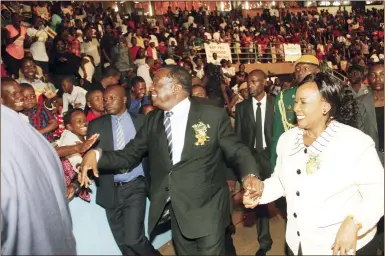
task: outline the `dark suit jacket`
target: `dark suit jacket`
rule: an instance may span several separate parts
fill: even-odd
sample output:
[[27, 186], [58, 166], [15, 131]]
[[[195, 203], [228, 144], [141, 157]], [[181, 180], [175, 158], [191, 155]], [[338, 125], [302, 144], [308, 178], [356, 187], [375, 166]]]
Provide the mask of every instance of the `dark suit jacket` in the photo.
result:
[[[236, 106], [235, 129], [237, 134], [243, 143], [245, 143], [251, 150], [254, 149], [255, 138], [256, 130], [256, 122], [255, 122], [252, 98], [245, 100], [238, 104]], [[267, 96], [266, 105], [265, 119], [264, 124], [264, 133], [267, 147], [265, 151], [268, 155], [268, 158], [270, 158], [270, 151], [271, 143], [273, 132], [274, 110], [274, 98], [270, 96]]]
[[[97, 188], [98, 186], [96, 197], [96, 203], [106, 209], [111, 209], [115, 208], [117, 203], [116, 201], [117, 199], [115, 194], [114, 181], [114, 174], [118, 171], [105, 169], [106, 170], [99, 170], [100, 174], [99, 179], [96, 180]], [[113, 136], [111, 116], [109, 115], [103, 115], [89, 123], [88, 130], [88, 137], [96, 133], [100, 133], [99, 139], [96, 146], [104, 150], [110, 151], [114, 150]], [[134, 126], [137, 132], [144, 123], [144, 116], [135, 114], [129, 113], [133, 121]], [[148, 171], [146, 167], [145, 158], [142, 162], [146, 178], [149, 178]], [[140, 162], [139, 160], [131, 169], [137, 166]]]
[[[235, 180], [239, 179], [238, 174], [239, 173], [234, 173], [233, 168], [232, 170], [231, 164], [226, 162], [226, 159], [223, 159], [223, 166], [219, 168], [225, 170], [226, 180]], [[194, 97], [191, 97], [191, 100], [196, 102], [200, 104], [214, 106], [214, 107], [218, 107], [223, 109], [223, 105], [218, 101], [206, 98], [196, 97], [192, 96]]]
[[[229, 207], [229, 191], [223, 173], [219, 168], [222, 163], [223, 152], [226, 156], [227, 160], [236, 162], [242, 176], [252, 173], [259, 176], [259, 168], [249, 150], [238, 138], [231, 129], [228, 116], [224, 109], [201, 104], [191, 101], [191, 106], [189, 111], [184, 144], [180, 162], [174, 165], [171, 164], [167, 147], [167, 140], [163, 123], [165, 113], [161, 110], [154, 110], [147, 115], [145, 123], [136, 136], [123, 150], [112, 152], [103, 152], [98, 164], [100, 169], [111, 168], [118, 170], [124, 168], [132, 168], [141, 158], [144, 153], [148, 151], [151, 173], [152, 183], [150, 187], [151, 202], [148, 228], [150, 234], [160, 218], [169, 195], [171, 196], [172, 206], [180, 229], [184, 236], [191, 239], [202, 237], [218, 232], [222, 232], [230, 222]], [[205, 145], [199, 146], [195, 145], [196, 140], [194, 129], [191, 127], [199, 122], [210, 125], [207, 131], [209, 138]]]
[[224, 107], [222, 102], [220, 101], [215, 99], [211, 99], [198, 97], [193, 96], [192, 98], [191, 96], [191, 99], [197, 102], [205, 105], [209, 105], [218, 107], [222, 108]]

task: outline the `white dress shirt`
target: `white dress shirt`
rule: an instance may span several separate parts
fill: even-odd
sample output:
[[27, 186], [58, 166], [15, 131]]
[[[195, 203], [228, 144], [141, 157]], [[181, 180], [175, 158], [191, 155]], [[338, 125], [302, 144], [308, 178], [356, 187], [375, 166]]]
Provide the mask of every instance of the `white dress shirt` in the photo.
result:
[[186, 130], [187, 126], [188, 116], [191, 104], [190, 99], [186, 98], [175, 106], [169, 111], [173, 113], [170, 119], [171, 124], [172, 142], [172, 161], [174, 165], [180, 162], [183, 149], [184, 145]]
[[[298, 253], [299, 244], [301, 244], [303, 255], [332, 255], [332, 247], [341, 224], [347, 216], [353, 216], [356, 221], [363, 226], [358, 232], [357, 251], [373, 239], [376, 233], [376, 224], [384, 214], [384, 170], [378, 157], [373, 140], [368, 136], [356, 129], [333, 120], [326, 129], [311, 146], [306, 147], [303, 142], [303, 129], [294, 128], [284, 133], [279, 139], [277, 149], [278, 158], [274, 173], [271, 178], [265, 180], [263, 194], [260, 200], [260, 204], [266, 204], [275, 200], [282, 196], [286, 196], [287, 204], [287, 217], [286, 240], [293, 253]], [[319, 168], [313, 168], [313, 173], [308, 173], [306, 164], [311, 155], [319, 157]]]
[[83, 109], [85, 108], [86, 104], [86, 97], [87, 91], [81, 87], [77, 86], [73, 86], [73, 90], [71, 94], [67, 93], [64, 93], [63, 96], [63, 106], [62, 113], [64, 113], [68, 111], [68, 107], [70, 103], [73, 106], [75, 106], [75, 104], [80, 104], [80, 108]]
[[[62, 134], [58, 144], [59, 147], [66, 146], [70, 146], [74, 145], [78, 142], [82, 143], [82, 142], [78, 137], [78, 136], [68, 130], [64, 130], [63, 134]], [[78, 153], [77, 153], [64, 157], [67, 159], [68, 159], [72, 166], [74, 171], [78, 172], [78, 168], [77, 166], [81, 164], [82, 160], [82, 155]]]
[[[261, 119], [262, 127], [262, 134], [263, 148], [264, 150], [267, 146], [265, 138], [264, 128], [265, 124], [265, 119], [266, 109], [267, 99], [266, 92], [265, 94], [261, 101], [260, 100], [261, 106], [260, 105], [261, 111], [261, 115], [262, 121]], [[254, 120], [256, 120], [256, 116], [257, 106], [258, 101], [253, 97], [252, 100], [253, 106]], [[254, 147], [256, 147], [256, 141], [254, 144]]]
[[151, 87], [153, 83], [153, 81], [150, 75], [150, 68], [148, 64], [147, 63], [143, 65], [138, 66], [137, 75], [138, 76], [142, 77], [145, 81], [146, 82], [146, 86], [147, 92], [149, 92]]

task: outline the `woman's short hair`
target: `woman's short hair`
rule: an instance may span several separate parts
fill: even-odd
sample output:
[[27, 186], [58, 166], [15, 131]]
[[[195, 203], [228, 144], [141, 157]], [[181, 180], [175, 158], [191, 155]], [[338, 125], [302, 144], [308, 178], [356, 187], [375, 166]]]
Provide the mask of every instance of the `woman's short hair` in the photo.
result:
[[315, 83], [317, 86], [321, 96], [323, 98], [331, 105], [330, 116], [331, 118], [340, 122], [354, 127], [358, 127], [359, 113], [358, 106], [356, 101], [353, 96], [352, 92], [346, 89], [344, 85], [336, 79], [327, 73], [321, 72], [315, 74], [309, 75], [303, 80], [299, 86], [306, 83]]

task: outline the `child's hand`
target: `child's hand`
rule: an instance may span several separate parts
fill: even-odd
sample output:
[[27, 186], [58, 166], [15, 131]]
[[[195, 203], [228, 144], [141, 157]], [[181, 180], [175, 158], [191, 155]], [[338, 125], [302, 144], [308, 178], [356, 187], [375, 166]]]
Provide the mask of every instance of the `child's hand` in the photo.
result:
[[45, 97], [49, 99], [54, 99], [52, 98], [56, 97], [57, 94], [59, 90], [57, 88], [54, 92], [49, 89], [47, 90], [45, 90], [44, 95]]
[[72, 183], [68, 185], [66, 191], [66, 196], [67, 200], [71, 200], [74, 196], [77, 188], [75, 184]]

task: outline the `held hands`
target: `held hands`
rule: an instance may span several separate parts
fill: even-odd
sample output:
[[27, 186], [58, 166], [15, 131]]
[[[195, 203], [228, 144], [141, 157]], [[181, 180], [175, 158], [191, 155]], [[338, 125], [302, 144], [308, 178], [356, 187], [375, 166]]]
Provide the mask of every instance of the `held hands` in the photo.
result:
[[246, 208], [250, 208], [252, 209], [256, 207], [259, 203], [260, 197], [261, 196], [263, 192], [264, 186], [263, 182], [256, 177], [250, 176], [248, 176], [244, 179], [243, 184], [244, 190], [245, 190], [243, 198], [243, 202]]
[[333, 255], [355, 255], [356, 253], [356, 247], [357, 243], [358, 231], [361, 227], [361, 225], [357, 225], [354, 221], [352, 216], [348, 216], [341, 225], [338, 232], [334, 243], [332, 247], [333, 251]]

